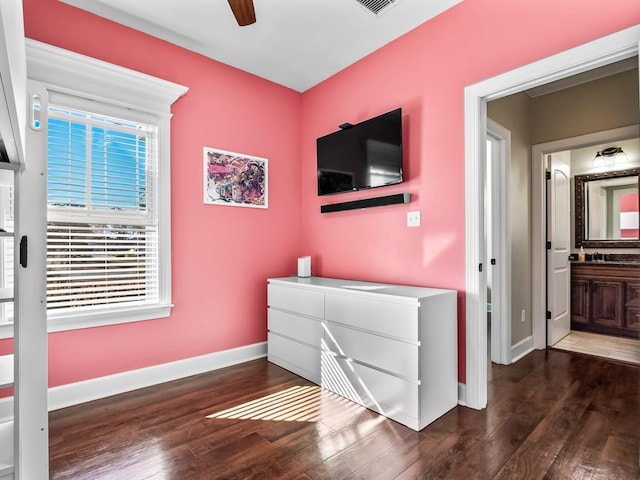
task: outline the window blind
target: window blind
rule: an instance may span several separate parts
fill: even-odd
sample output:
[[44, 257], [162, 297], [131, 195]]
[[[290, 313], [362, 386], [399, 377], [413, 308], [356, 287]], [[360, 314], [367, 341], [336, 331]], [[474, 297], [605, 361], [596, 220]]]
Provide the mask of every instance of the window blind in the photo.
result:
[[157, 179], [157, 128], [152, 125], [51, 104], [48, 109], [47, 180], [48, 221], [47, 234], [47, 310], [96, 310], [114, 305], [154, 303], [158, 301], [159, 294], [157, 202], [155, 198]]

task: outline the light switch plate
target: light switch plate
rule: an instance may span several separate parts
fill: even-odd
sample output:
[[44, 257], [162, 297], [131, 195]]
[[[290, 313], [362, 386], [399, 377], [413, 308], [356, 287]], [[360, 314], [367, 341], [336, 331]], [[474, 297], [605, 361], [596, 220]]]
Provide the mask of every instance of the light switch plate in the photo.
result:
[[407, 226], [410, 227], [419, 227], [421, 222], [420, 213], [420, 211], [410, 211], [412, 212], [407, 212]]

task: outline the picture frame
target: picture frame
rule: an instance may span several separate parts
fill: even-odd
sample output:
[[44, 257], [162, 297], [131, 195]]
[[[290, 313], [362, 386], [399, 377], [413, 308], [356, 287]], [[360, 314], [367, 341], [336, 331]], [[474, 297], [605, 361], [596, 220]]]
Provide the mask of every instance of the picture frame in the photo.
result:
[[213, 148], [204, 146], [203, 151], [203, 200], [205, 204], [214, 205], [233, 206], [268, 209], [268, 159], [250, 155]]

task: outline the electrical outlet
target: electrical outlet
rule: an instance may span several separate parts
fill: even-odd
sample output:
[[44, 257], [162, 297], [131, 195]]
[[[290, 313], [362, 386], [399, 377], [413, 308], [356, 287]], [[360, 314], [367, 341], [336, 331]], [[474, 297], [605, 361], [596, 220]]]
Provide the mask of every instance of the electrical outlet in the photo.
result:
[[526, 319], [526, 314], [525, 309], [522, 309], [521, 314], [521, 322], [524, 323], [525, 323]]
[[420, 215], [420, 211], [414, 211], [410, 212], [407, 212], [407, 226], [410, 227], [419, 227], [421, 222]]

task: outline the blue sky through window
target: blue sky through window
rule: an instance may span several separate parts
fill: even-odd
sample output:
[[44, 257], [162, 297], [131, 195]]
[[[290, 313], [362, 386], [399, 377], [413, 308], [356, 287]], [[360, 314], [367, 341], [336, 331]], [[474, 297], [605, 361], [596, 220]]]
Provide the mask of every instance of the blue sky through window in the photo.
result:
[[137, 124], [50, 106], [48, 129], [48, 206], [71, 207], [95, 210], [119, 210], [135, 212], [145, 211], [147, 204], [147, 174], [146, 169], [147, 147], [147, 137], [139, 129]]

